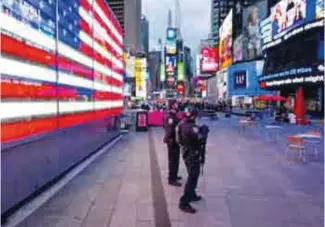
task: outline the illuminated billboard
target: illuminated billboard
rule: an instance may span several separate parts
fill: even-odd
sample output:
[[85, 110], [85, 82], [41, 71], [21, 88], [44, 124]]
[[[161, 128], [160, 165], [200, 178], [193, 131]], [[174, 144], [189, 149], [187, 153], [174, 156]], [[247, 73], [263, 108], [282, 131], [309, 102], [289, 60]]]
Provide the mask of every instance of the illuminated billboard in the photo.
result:
[[302, 24], [306, 17], [306, 11], [307, 7], [306, 0], [282, 0], [274, 6], [271, 11], [272, 29], [272, 35], [275, 36], [285, 30], [293, 26], [299, 26], [299, 24]]
[[176, 72], [176, 56], [166, 56], [166, 71], [167, 77], [170, 76], [175, 76]]
[[126, 65], [125, 63], [126, 67], [125, 72], [127, 78], [134, 78], [135, 75], [134, 72], [135, 57], [131, 56], [126, 59]]
[[247, 72], [246, 70], [242, 70], [240, 71], [234, 72], [234, 88], [247, 88]]
[[271, 15], [265, 19], [260, 22], [260, 28], [262, 39], [262, 51], [267, 49], [275, 46], [290, 38], [309, 31], [313, 29], [322, 28], [324, 27], [324, 4], [323, 0], [282, 0], [271, 8]]
[[243, 35], [239, 35], [235, 40], [233, 46], [233, 61], [235, 62], [242, 61], [243, 59], [243, 51], [244, 53], [243, 46]]
[[162, 82], [166, 80], [165, 67], [165, 66], [162, 62], [160, 65], [160, 81], [162, 81]]
[[168, 41], [167, 39], [166, 44], [166, 54], [175, 55], [177, 52], [177, 46], [176, 41]]
[[316, 13], [315, 18], [318, 19], [324, 18], [324, 0], [316, 0], [316, 6], [315, 8], [316, 10], [315, 15]]
[[167, 28], [166, 37], [166, 54], [175, 55], [177, 52], [177, 29], [175, 28]]
[[249, 7], [243, 9], [243, 30], [242, 51], [243, 49], [242, 56], [242, 60], [251, 60], [256, 58], [262, 56], [261, 45], [262, 47], [262, 40], [259, 24], [261, 20], [267, 16], [267, 1], [262, 0], [256, 3]]
[[201, 73], [214, 73], [218, 71], [219, 69], [219, 65], [218, 48], [214, 47], [210, 47], [204, 46], [205, 47], [201, 47], [200, 57], [201, 61]]
[[167, 28], [167, 40], [176, 40], [177, 36], [177, 32], [176, 28]]
[[184, 83], [181, 81], [179, 83], [178, 81], [177, 87], [178, 88], [176, 88], [179, 94], [184, 95], [185, 91]]
[[220, 65], [220, 69], [224, 69], [232, 64], [232, 35], [233, 31], [232, 24], [233, 12], [231, 9], [220, 27], [219, 31], [220, 37], [219, 49]]
[[135, 79], [136, 93], [136, 97], [142, 98], [146, 98], [146, 63], [147, 63], [145, 58], [137, 58], [135, 61]]
[[177, 73], [178, 81], [184, 81], [185, 76], [184, 73], [184, 62], [179, 62], [177, 65]]
[[124, 91], [123, 92], [124, 96], [131, 96], [132, 92], [132, 85], [129, 83], [125, 83], [124, 86]]

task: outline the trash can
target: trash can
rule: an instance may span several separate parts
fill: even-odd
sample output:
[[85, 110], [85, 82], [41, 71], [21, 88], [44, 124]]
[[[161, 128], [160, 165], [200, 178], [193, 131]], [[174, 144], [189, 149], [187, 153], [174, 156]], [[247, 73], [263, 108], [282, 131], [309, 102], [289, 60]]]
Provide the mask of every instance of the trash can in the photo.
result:
[[225, 112], [225, 116], [226, 118], [230, 118], [231, 116], [231, 110], [229, 109], [227, 109], [223, 112]]
[[136, 114], [136, 131], [148, 131], [148, 112], [146, 111], [138, 111]]

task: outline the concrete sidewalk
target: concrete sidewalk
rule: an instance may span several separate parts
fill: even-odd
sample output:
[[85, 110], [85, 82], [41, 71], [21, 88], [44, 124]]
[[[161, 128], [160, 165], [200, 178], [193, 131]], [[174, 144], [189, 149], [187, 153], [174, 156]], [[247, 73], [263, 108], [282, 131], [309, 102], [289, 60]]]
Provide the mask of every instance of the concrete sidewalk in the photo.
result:
[[[262, 140], [258, 140], [240, 135], [235, 129], [229, 126], [227, 119], [222, 119], [218, 121], [205, 121], [212, 129], [209, 139], [207, 155], [207, 162], [204, 175], [199, 178], [199, 190], [206, 200], [192, 204], [198, 209], [198, 213], [194, 215], [185, 214], [178, 209], [178, 201], [182, 193], [182, 189], [170, 187], [164, 180], [164, 189], [168, 204], [168, 209], [172, 226], [201, 226], [244, 227], [261, 226], [265, 227], [312, 226], [323, 226], [323, 187], [324, 183], [323, 170], [323, 162], [312, 162], [307, 165], [293, 162], [288, 162], [284, 156], [276, 152], [277, 147], [270, 146]], [[162, 145], [162, 133], [160, 129], [155, 129], [155, 137], [162, 175], [167, 177], [167, 168], [166, 149]], [[181, 175], [186, 178], [186, 171], [182, 163]]]
[[76, 226], [89, 227], [99, 227], [103, 226], [118, 227], [136, 227], [154, 226], [154, 222], [151, 191], [148, 137], [147, 133], [143, 133], [135, 134], [131, 133], [123, 138], [121, 142], [92, 164], [61, 191], [26, 220], [18, 226], [43, 227], [47, 226], [68, 227]]
[[[305, 226], [320, 227], [324, 225], [323, 186], [324, 186], [323, 163], [319, 162], [312, 162], [305, 164], [294, 162], [288, 162], [276, 146], [271, 146], [263, 140], [239, 134], [235, 128], [230, 125], [228, 119], [222, 119], [215, 121], [206, 121], [211, 130], [209, 138], [204, 176], [200, 176], [198, 191], [204, 196], [204, 200], [193, 204], [198, 210], [198, 214], [192, 215], [183, 213], [178, 208], [178, 202], [184, 188], [177, 188], [167, 185], [167, 150], [162, 141], [164, 131], [160, 128], [152, 128], [151, 132], [129, 133], [114, 147], [92, 164], [49, 201], [18, 226], [43, 227], [47, 226], [80, 227], [170, 227], [280, 227], [298, 227]], [[183, 176], [183, 185], [187, 176], [182, 159], [179, 175]]]

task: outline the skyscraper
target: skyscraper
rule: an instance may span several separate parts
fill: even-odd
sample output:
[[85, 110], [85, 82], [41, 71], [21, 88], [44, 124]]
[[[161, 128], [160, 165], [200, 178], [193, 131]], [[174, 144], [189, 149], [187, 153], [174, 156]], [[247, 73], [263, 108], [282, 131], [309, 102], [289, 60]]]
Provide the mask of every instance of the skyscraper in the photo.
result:
[[247, 6], [251, 4], [257, 0], [211, 0], [211, 33], [211, 37], [214, 41], [215, 44], [218, 43], [219, 35], [219, 29], [221, 25], [228, 13], [229, 13], [230, 9], [235, 9], [235, 12], [240, 11], [242, 7]]
[[151, 88], [150, 92], [161, 89], [160, 88], [160, 72], [161, 56], [161, 52], [159, 51], [150, 51], [148, 54], [148, 68], [151, 78], [150, 83], [151, 81]]
[[133, 54], [138, 52], [142, 50], [141, 37], [141, 10], [142, 0], [106, 0], [112, 10], [113, 11], [122, 27], [124, 36], [124, 46]]
[[143, 52], [148, 53], [149, 49], [149, 23], [145, 16], [143, 14], [141, 17], [141, 39], [142, 51], [145, 51]]
[[185, 73], [184, 71], [185, 77], [185, 86], [186, 92], [184, 92], [188, 95], [190, 95], [192, 92], [191, 88], [192, 88], [191, 84], [193, 76], [193, 60], [191, 52], [191, 48], [187, 46], [184, 46], [184, 55]]
[[125, 0], [124, 9], [125, 7], [124, 18], [124, 25], [125, 31], [124, 42], [124, 46], [132, 52], [130, 53], [136, 53], [140, 51], [141, 51], [141, 19], [141, 0]]
[[222, 23], [230, 9], [233, 8], [234, 5], [236, 0], [211, 0], [211, 33], [215, 43], [219, 42], [218, 41], [219, 35], [219, 29]]
[[125, 0], [106, 0], [106, 1], [109, 5], [112, 11], [113, 11], [123, 30], [123, 35], [124, 33], [124, 8]]

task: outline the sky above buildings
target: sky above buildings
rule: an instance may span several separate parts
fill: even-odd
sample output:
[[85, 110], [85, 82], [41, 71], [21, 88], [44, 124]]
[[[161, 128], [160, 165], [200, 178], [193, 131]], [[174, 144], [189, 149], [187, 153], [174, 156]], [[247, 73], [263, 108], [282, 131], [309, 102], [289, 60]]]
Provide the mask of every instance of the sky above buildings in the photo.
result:
[[[211, 0], [179, 0], [181, 9], [181, 27], [182, 35], [186, 45], [192, 48], [193, 51], [195, 52], [199, 44], [201, 39], [207, 38], [210, 30], [210, 10]], [[175, 18], [174, 14], [175, 0], [142, 0], [142, 13], [148, 18], [149, 24], [150, 50], [156, 47], [158, 42], [158, 38], [162, 38], [163, 42], [165, 39], [168, 17], [168, 10], [171, 9], [172, 13], [173, 23], [175, 22], [174, 18]]]

